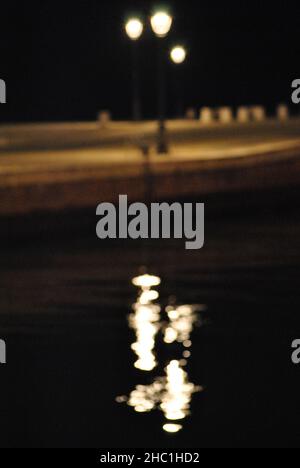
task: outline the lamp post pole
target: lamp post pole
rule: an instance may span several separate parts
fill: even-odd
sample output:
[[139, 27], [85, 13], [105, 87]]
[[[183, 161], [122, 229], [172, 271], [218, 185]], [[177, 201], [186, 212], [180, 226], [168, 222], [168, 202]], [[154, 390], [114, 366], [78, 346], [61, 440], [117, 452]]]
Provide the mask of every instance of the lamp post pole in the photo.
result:
[[151, 23], [152, 29], [158, 40], [158, 112], [158, 129], [157, 154], [167, 154], [169, 150], [167, 142], [166, 129], [166, 125], [165, 121], [166, 117], [166, 97], [165, 74], [165, 60], [164, 39], [168, 34], [172, 26], [173, 19], [166, 11], [159, 11], [151, 17]]
[[[182, 118], [183, 103], [182, 100], [183, 100], [181, 84], [182, 84], [182, 78], [180, 75], [180, 70], [176, 70], [174, 74], [175, 93], [177, 97], [177, 110], [176, 108], [178, 118]], [[170, 52], [170, 57], [174, 65], [177, 67], [185, 62], [187, 54], [185, 47], [179, 45], [172, 48]]]
[[158, 131], [158, 137], [157, 150], [158, 154], [168, 154], [168, 146], [166, 132], [166, 85], [165, 66], [164, 41], [160, 39], [158, 41], [158, 122], [159, 126]]
[[128, 20], [125, 26], [126, 32], [132, 43], [131, 45], [132, 61], [132, 116], [134, 121], [141, 121], [141, 110], [140, 91], [139, 68], [138, 45], [138, 40], [141, 36], [143, 32], [144, 26], [142, 22], [137, 18], [133, 18]]
[[137, 41], [132, 41], [131, 47], [132, 51], [132, 94], [133, 98], [132, 107], [132, 112], [133, 120], [137, 122], [141, 120], [141, 109], [140, 86], [139, 63], [139, 54], [138, 45]]

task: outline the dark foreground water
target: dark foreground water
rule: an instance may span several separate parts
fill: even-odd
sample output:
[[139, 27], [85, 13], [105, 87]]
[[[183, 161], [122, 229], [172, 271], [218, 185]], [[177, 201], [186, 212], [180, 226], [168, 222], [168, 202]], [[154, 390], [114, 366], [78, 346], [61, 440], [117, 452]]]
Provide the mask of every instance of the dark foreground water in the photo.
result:
[[[263, 213], [254, 212], [242, 218], [236, 214], [216, 220], [212, 217], [207, 223], [205, 248], [198, 252], [186, 252], [182, 242], [149, 242], [146, 250], [139, 242], [103, 243], [92, 238], [70, 239], [66, 242], [52, 242], [42, 245], [3, 249], [0, 268], [0, 337], [7, 340], [7, 366], [0, 366], [0, 443], [2, 447], [97, 447], [102, 448], [147, 447], [296, 447], [300, 445], [300, 366], [293, 365], [291, 359], [291, 342], [300, 336], [300, 217], [297, 212], [273, 209]], [[153, 301], [162, 307], [153, 319], [144, 313], [128, 325], [128, 317], [137, 298], [138, 289], [130, 281], [140, 273], [139, 267], [147, 262], [149, 273], [160, 276], [159, 298]], [[185, 310], [186, 314], [177, 331], [187, 333], [183, 338], [175, 334], [178, 305], [198, 304], [198, 317]], [[162, 428], [166, 423], [173, 424], [166, 429], [179, 431], [171, 434]], [[138, 342], [141, 346], [131, 350], [131, 345]], [[137, 349], [142, 360], [137, 364], [138, 356]], [[164, 402], [164, 410], [158, 407]]]

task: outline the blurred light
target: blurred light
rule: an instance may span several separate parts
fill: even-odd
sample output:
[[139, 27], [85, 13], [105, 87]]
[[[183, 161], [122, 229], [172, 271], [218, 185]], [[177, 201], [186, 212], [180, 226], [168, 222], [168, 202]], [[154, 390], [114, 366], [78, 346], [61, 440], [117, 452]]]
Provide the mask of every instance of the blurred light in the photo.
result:
[[145, 371], [151, 371], [156, 367], [157, 363], [154, 352], [156, 335], [161, 327], [160, 320], [160, 315], [161, 309], [159, 305], [152, 303], [159, 297], [159, 293], [156, 291], [151, 289], [152, 286], [158, 286], [162, 280], [158, 277], [145, 274], [133, 279], [132, 282], [137, 287], [141, 288], [141, 292], [135, 304], [133, 304], [133, 312], [129, 317], [129, 326], [135, 330], [136, 338], [136, 342], [131, 345], [132, 350], [134, 351], [138, 358], [134, 365], [137, 369]]
[[127, 403], [130, 407], [133, 407], [136, 412], [141, 413], [149, 412], [157, 408], [162, 410], [166, 419], [174, 422], [167, 425], [167, 430], [163, 427], [166, 432], [177, 432], [183, 427], [176, 422], [186, 418], [189, 414], [191, 400], [193, 393], [204, 390], [196, 386], [188, 380], [188, 375], [181, 367], [181, 362], [175, 360], [170, 362], [166, 369], [166, 376], [156, 378], [151, 385], [138, 385], [130, 394]]
[[135, 411], [139, 413], [144, 413], [148, 411], [146, 407], [141, 405], [137, 405], [135, 408]]
[[190, 348], [192, 346], [192, 342], [189, 340], [187, 340], [183, 342], [183, 346], [187, 348]]
[[176, 341], [184, 344], [184, 346], [188, 347], [192, 346], [191, 345], [190, 337], [193, 330], [194, 325], [198, 319], [198, 314], [194, 312], [198, 306], [186, 305], [175, 307], [167, 307], [166, 310], [170, 322], [164, 332], [164, 342], [170, 344]]
[[140, 276], [133, 279], [132, 281], [133, 285], [139, 287], [143, 289], [150, 289], [151, 287], [160, 285], [161, 281], [162, 280], [158, 277], [146, 274], [141, 276]]
[[196, 386], [188, 381], [188, 375], [181, 367], [181, 363], [176, 360], [172, 360], [166, 369], [166, 379], [165, 390], [161, 400], [162, 402], [160, 406], [165, 415], [166, 419], [173, 421], [181, 420], [187, 417], [189, 413], [190, 405], [192, 394], [200, 390]]
[[124, 403], [128, 401], [128, 398], [125, 396], [119, 396], [116, 398], [116, 402], [119, 403]]
[[170, 320], [175, 320], [179, 318], [179, 314], [177, 310], [167, 310], [167, 314], [168, 314]]
[[169, 32], [171, 28], [173, 20], [171, 16], [167, 13], [163, 11], [159, 11], [151, 17], [151, 25], [154, 33], [159, 37], [165, 37]]
[[163, 425], [163, 429], [164, 431], [170, 433], [176, 433], [182, 430], [183, 426], [178, 424], [169, 424], [171, 423]]
[[172, 61], [176, 64], [180, 64], [184, 62], [186, 58], [187, 54], [187, 53], [184, 47], [180, 46], [176, 46], [171, 50], [170, 54]]
[[132, 18], [127, 22], [125, 26], [126, 32], [130, 39], [135, 40], [139, 39], [141, 36], [143, 32], [144, 27], [142, 22], [137, 18]]
[[159, 298], [159, 294], [157, 291], [151, 290], [146, 290], [145, 292], [144, 290], [139, 298], [139, 303], [143, 305], [146, 305], [158, 299]]
[[156, 402], [156, 395], [161, 391], [161, 387], [156, 388], [156, 384], [151, 384], [153, 385], [145, 386], [141, 385], [137, 386], [135, 390], [132, 391], [128, 400], [127, 404], [131, 407], [133, 407], [135, 412], [142, 413], [149, 412], [155, 408]]
[[[165, 343], [170, 343], [178, 342], [186, 347], [190, 347], [192, 343], [190, 338], [194, 325], [198, 320], [197, 310], [199, 306], [193, 305], [184, 305], [180, 306], [170, 305], [165, 308], [168, 318], [168, 323], [164, 322], [161, 317], [161, 307], [159, 303], [152, 303], [158, 299], [159, 293], [151, 288], [160, 285], [161, 279], [156, 276], [145, 274], [132, 279], [132, 283], [140, 289], [136, 302], [132, 307], [133, 311], [128, 318], [130, 327], [135, 330], [136, 340], [131, 346], [137, 357], [134, 367], [143, 371], [152, 371], [157, 365], [155, 349], [157, 335], [162, 328]], [[189, 350], [185, 349], [181, 360], [172, 360], [164, 370], [164, 374], [155, 378], [149, 385], [137, 385], [128, 397], [122, 396], [117, 398], [117, 403], [126, 403], [138, 413], [145, 413], [157, 409], [162, 411], [167, 422], [162, 427], [165, 432], [176, 433], [182, 429], [180, 422], [190, 414], [190, 406], [193, 393], [204, 390], [189, 381], [189, 377], [185, 367], [191, 354]]]
[[135, 367], [144, 371], [150, 371], [154, 369], [157, 364], [155, 356], [153, 351], [155, 346], [155, 337], [160, 327], [159, 321], [160, 317], [160, 307], [152, 304], [144, 305], [138, 303], [134, 305], [135, 313], [131, 314], [129, 318], [129, 325], [135, 330], [136, 336], [136, 342], [132, 344], [131, 348], [137, 355], [138, 359], [135, 363]]
[[177, 331], [173, 328], [171, 327], [167, 327], [164, 334], [164, 342], [168, 344], [170, 344], [174, 343], [177, 339], [178, 335]]

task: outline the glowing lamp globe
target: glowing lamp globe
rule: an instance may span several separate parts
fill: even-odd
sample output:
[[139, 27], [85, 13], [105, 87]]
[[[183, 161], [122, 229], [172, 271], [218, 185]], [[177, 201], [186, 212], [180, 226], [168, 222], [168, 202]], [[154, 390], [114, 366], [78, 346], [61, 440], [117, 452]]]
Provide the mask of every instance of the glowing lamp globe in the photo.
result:
[[180, 46], [177, 46], [172, 49], [170, 54], [172, 61], [176, 64], [181, 64], [185, 61], [187, 53], [184, 47]]
[[141, 36], [143, 32], [144, 27], [142, 22], [137, 18], [132, 18], [126, 23], [125, 28], [127, 34], [131, 40], [138, 40]]
[[151, 18], [151, 26], [154, 33], [159, 37], [165, 37], [169, 32], [171, 28], [173, 21], [172, 17], [167, 13], [162, 11], [155, 13]]

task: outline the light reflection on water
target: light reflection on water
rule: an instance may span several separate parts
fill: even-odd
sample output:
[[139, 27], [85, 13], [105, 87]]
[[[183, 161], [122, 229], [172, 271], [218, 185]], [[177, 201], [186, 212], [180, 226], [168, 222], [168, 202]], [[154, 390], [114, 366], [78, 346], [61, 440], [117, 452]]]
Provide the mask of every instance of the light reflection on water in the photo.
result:
[[148, 275], [144, 275], [133, 279], [132, 283], [136, 286], [140, 288], [140, 293], [135, 304], [133, 304], [133, 312], [129, 317], [129, 326], [135, 330], [136, 337], [136, 341], [131, 347], [139, 359], [135, 362], [135, 368], [145, 371], [150, 371], [154, 369], [157, 364], [154, 352], [153, 352], [155, 345], [155, 338], [160, 328], [161, 307], [153, 302], [159, 298], [159, 293], [151, 288], [159, 285], [161, 281], [158, 277]]
[[170, 344], [176, 342], [182, 343], [187, 348], [191, 346], [190, 336], [193, 330], [195, 324], [199, 319], [198, 311], [200, 306], [186, 305], [176, 307], [174, 306], [167, 306], [166, 311], [169, 319], [169, 323], [164, 332], [164, 343]]
[[128, 397], [118, 397], [117, 402], [125, 402], [138, 413], [146, 413], [158, 408], [164, 415], [165, 420], [162, 427], [165, 432], [176, 433], [183, 429], [182, 422], [190, 413], [190, 406], [193, 394], [204, 389], [190, 382], [186, 367], [191, 356], [191, 349], [192, 345], [191, 334], [195, 325], [200, 323], [199, 311], [205, 310], [205, 306], [193, 305], [168, 305], [164, 311], [158, 302], [159, 294], [154, 288], [161, 284], [161, 278], [145, 274], [133, 279], [132, 284], [139, 288], [137, 300], [132, 306], [133, 312], [128, 319], [129, 325], [135, 332], [136, 340], [131, 346], [137, 358], [134, 365], [139, 370], [149, 372], [153, 371], [158, 365], [157, 357], [155, 353], [155, 348], [157, 336], [161, 332], [165, 346], [177, 343], [182, 349], [182, 358], [170, 360], [164, 370], [164, 375], [154, 378], [150, 385], [137, 385]]

